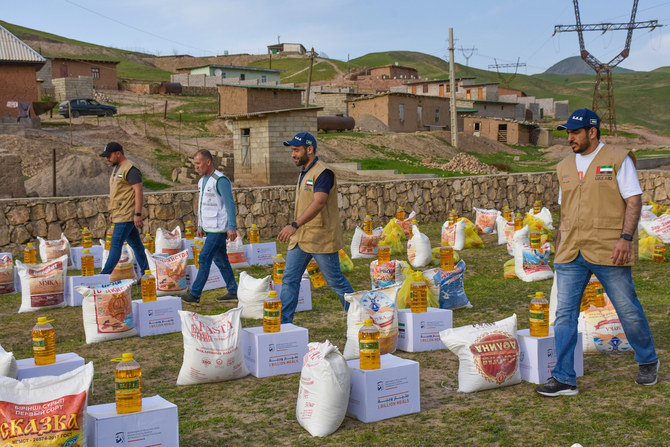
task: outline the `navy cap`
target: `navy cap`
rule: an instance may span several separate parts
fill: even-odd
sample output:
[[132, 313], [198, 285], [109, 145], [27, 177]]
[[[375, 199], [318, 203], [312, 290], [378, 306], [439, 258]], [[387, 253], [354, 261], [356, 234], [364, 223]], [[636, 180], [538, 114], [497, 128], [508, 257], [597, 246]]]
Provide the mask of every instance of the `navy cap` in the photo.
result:
[[119, 143], [115, 142], [110, 142], [105, 146], [104, 151], [98, 156], [102, 157], [106, 157], [110, 155], [114, 152], [123, 152], [123, 148]]
[[309, 133], [305, 132], [300, 132], [294, 136], [292, 140], [283, 142], [284, 146], [313, 146], [315, 150], [317, 146], [316, 139]]
[[574, 111], [565, 124], [557, 126], [557, 130], [574, 130], [586, 127], [594, 127], [599, 129], [600, 125], [600, 119], [594, 111], [587, 109], [579, 109]]

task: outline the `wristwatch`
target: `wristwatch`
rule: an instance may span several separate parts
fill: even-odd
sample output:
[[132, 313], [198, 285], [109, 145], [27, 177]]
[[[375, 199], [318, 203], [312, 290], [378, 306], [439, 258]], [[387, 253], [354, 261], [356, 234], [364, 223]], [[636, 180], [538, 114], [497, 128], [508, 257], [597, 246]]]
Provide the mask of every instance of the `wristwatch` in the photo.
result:
[[292, 221], [290, 225], [297, 230], [299, 227], [299, 226], [296, 221]]
[[134, 215], [138, 217], [141, 217], [143, 215], [140, 213], [135, 213]]
[[622, 233], [619, 237], [627, 241], [631, 241], [633, 240], [633, 236], [630, 234]]

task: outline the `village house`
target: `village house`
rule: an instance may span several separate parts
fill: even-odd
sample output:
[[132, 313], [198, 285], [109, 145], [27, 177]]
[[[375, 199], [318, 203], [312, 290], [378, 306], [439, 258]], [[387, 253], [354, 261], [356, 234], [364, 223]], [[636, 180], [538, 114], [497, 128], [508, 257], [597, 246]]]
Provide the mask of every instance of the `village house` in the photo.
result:
[[473, 117], [464, 117], [463, 132], [467, 134], [507, 144], [516, 145], [551, 146], [552, 130], [540, 128], [538, 124], [534, 123], [493, 118]]
[[[474, 84], [475, 78], [456, 78], [455, 82], [457, 99], [498, 101], [498, 83], [492, 83]], [[391, 91], [398, 91], [420, 95], [447, 97], [450, 95], [450, 88], [449, 79], [440, 79], [436, 80], [422, 80], [406, 82], [403, 86], [393, 87]]]
[[264, 86], [228, 84], [218, 84], [219, 108], [219, 115], [229, 115], [246, 114], [276, 110], [299, 108], [301, 105], [301, 95], [304, 89], [275, 86]]
[[268, 54], [277, 55], [290, 55], [307, 55], [307, 50], [303, 45], [299, 43], [279, 43], [267, 46]]
[[87, 77], [91, 77], [94, 89], [99, 89], [118, 90], [117, 66], [120, 61], [110, 61], [74, 58], [66, 58], [57, 57], [53, 58], [47, 58], [45, 65], [38, 71], [37, 76], [43, 83], [43, 88], [47, 91], [54, 88], [53, 79]]
[[195, 67], [184, 67], [176, 69], [178, 73], [187, 73], [191, 75], [201, 75], [217, 77], [228, 80], [251, 81], [256, 80], [262, 83], [280, 83], [280, 78], [281, 70], [248, 67], [217, 65], [204, 65]]

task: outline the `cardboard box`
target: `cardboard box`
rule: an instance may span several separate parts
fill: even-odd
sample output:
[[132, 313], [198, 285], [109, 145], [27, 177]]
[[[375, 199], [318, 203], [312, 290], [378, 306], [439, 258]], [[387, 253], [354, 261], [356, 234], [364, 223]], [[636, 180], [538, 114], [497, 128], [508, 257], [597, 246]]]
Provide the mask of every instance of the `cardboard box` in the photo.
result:
[[[102, 268], [102, 263], [103, 247], [100, 245], [93, 245], [89, 248], [90, 254], [94, 255], [94, 268]], [[84, 251], [84, 247], [71, 247], [70, 251], [72, 257], [72, 261], [75, 269], [81, 270], [81, 256]]]
[[[308, 311], [312, 309], [311, 290], [311, 286], [309, 278], [302, 278], [300, 284], [298, 299], [298, 303], [295, 311]], [[282, 283], [277, 284], [271, 281], [271, 288], [276, 291], [279, 297], [281, 293]]]
[[[213, 263], [211, 264], [209, 276], [204, 286], [203, 291], [226, 287], [226, 284], [217, 266]], [[198, 269], [193, 265], [188, 265], [186, 268], [186, 279], [187, 285], [190, 289], [194, 283], [198, 273]]]
[[88, 446], [95, 447], [117, 446], [122, 447], [149, 447], [153, 446], [170, 447], [179, 447], [179, 431], [177, 406], [157, 395], [157, 396], [142, 398], [142, 412], [118, 415], [116, 411], [116, 403], [111, 403], [91, 406], [87, 406], [87, 422], [86, 433]]
[[264, 333], [262, 327], [243, 328], [243, 350], [246, 364], [252, 375], [256, 377], [265, 377], [300, 372], [302, 368], [302, 360], [308, 349], [308, 330], [289, 323], [281, 325], [280, 332], [270, 333]]
[[359, 366], [359, 359], [354, 359], [347, 362], [351, 371], [351, 391], [347, 411], [347, 415], [367, 423], [418, 412], [420, 411], [419, 363], [398, 357], [391, 354], [381, 355], [381, 368], [374, 370], [361, 370]]
[[[549, 336], [545, 337], [531, 337], [529, 329], [517, 330], [517, 336], [520, 353], [520, 372], [523, 380], [531, 383], [540, 384], [546, 383], [554, 368], [557, 360], [557, 356], [553, 331], [553, 327], [549, 327]], [[582, 340], [583, 334], [578, 331], [578, 338], [574, 354], [574, 367], [577, 377], [583, 376], [583, 349]]]
[[17, 379], [20, 380], [27, 378], [51, 375], [60, 375], [75, 369], [85, 364], [84, 359], [75, 353], [66, 353], [62, 354], [56, 354], [56, 362], [49, 365], [35, 365], [34, 358], [18, 359], [17, 362], [18, 372]]
[[248, 244], [243, 246], [246, 258], [249, 265], [271, 265], [273, 262], [273, 257], [277, 256], [276, 242], [272, 241], [273, 242], [267, 242], [255, 244]]
[[68, 306], [82, 306], [83, 295], [76, 291], [75, 287], [83, 285], [86, 286], [105, 285], [110, 283], [110, 275], [106, 274], [98, 274], [91, 276], [67, 276], [67, 288], [66, 301]]
[[398, 309], [398, 329], [399, 331], [397, 349], [408, 352], [415, 352], [446, 349], [439, 336], [439, 332], [451, 328], [453, 319], [452, 310], [448, 309], [432, 308], [429, 307], [426, 313], [412, 313], [410, 309]]
[[178, 313], [182, 308], [181, 298], [173, 296], [158, 296], [157, 301], [149, 302], [144, 302], [141, 300], [133, 300], [133, 312], [135, 316], [135, 326], [140, 337], [177, 332], [181, 332], [181, 320]]

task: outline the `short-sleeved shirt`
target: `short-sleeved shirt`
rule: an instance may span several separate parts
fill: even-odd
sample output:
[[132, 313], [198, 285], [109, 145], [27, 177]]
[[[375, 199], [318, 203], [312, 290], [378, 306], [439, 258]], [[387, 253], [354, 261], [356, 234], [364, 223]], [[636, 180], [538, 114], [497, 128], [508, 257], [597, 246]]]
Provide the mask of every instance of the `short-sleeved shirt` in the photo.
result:
[[129, 169], [129, 170], [126, 176], [126, 180], [129, 185], [133, 185], [142, 182], [142, 175], [140, 170], [134, 166]]
[[[333, 171], [329, 169], [325, 169], [316, 179], [314, 185], [314, 192], [324, 192], [327, 194], [329, 194], [334, 184], [334, 175]], [[311, 168], [318, 159], [317, 156], [314, 161], [307, 166], [302, 169], [299, 181], [301, 183], [304, 176]]]

